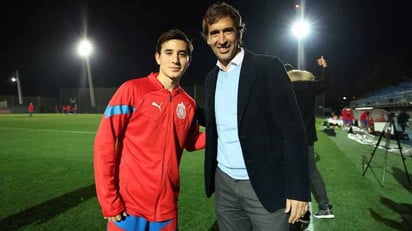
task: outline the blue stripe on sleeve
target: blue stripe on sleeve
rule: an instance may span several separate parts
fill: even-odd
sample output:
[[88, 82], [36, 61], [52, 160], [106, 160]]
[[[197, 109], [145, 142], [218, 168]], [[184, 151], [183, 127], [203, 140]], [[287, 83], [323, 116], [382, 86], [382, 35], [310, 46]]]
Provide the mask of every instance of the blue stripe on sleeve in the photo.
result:
[[115, 115], [124, 114], [130, 114], [135, 111], [135, 108], [129, 105], [116, 105], [114, 106], [107, 106], [104, 113], [105, 117], [110, 117]]

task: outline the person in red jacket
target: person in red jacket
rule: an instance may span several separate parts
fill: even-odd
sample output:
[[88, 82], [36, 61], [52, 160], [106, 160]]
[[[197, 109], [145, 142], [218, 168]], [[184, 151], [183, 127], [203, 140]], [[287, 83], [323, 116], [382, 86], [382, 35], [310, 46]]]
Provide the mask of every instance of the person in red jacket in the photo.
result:
[[32, 115], [34, 112], [34, 104], [31, 102], [30, 102], [27, 108], [27, 110], [29, 114], [30, 117], [32, 117]]
[[74, 104], [74, 105], [72, 109], [73, 114], [77, 114], [78, 110], [78, 108], [77, 104]]
[[177, 203], [180, 186], [179, 165], [184, 148], [189, 151], [203, 149], [205, 145], [205, 132], [200, 132], [197, 117], [198, 110], [195, 100], [185, 92], [179, 83], [191, 60], [193, 48], [192, 43], [182, 31], [174, 29], [161, 34], [156, 45], [155, 59], [159, 67], [159, 71], [151, 73], [147, 76], [129, 80], [122, 84], [110, 99], [100, 123], [94, 142], [94, 171], [97, 197], [101, 207], [104, 218], [108, 219], [107, 230], [159, 231], [170, 230], [177, 231]]
[[362, 112], [359, 119], [361, 123], [361, 127], [367, 130], [369, 129], [369, 115], [370, 115], [369, 111], [366, 111]]
[[71, 107], [70, 104], [67, 104], [65, 107], [65, 113], [66, 115], [70, 115], [71, 111]]
[[349, 107], [344, 107], [341, 112], [341, 118], [343, 122], [343, 128], [348, 129], [352, 127], [354, 119], [354, 115], [352, 109], [348, 108]]

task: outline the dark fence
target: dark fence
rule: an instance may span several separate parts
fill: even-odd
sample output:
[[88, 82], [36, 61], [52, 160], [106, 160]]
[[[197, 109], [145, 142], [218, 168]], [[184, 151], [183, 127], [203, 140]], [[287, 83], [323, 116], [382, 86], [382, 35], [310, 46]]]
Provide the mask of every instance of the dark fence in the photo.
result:
[[[0, 96], [0, 113], [23, 113], [27, 112], [27, 106], [31, 101], [35, 106], [35, 112], [40, 113], [49, 113], [62, 112], [62, 107], [69, 104], [73, 109], [73, 105], [77, 105], [78, 111], [80, 113], [103, 113], [109, 100], [117, 89], [117, 88], [94, 88], [96, 107], [91, 107], [91, 100], [89, 88], [61, 88], [59, 91], [59, 96], [57, 97], [23, 96], [22, 104], [20, 104], [17, 95], [10, 95]], [[201, 107], [204, 103], [204, 86], [193, 85], [191, 86], [182, 86], [188, 94], [192, 96]]]

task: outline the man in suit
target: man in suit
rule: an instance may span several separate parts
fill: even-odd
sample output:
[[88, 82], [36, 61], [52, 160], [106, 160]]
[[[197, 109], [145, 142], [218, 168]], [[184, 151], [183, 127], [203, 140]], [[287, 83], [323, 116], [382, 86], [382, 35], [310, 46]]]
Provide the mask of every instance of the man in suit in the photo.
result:
[[258, 55], [242, 47], [242, 37], [245, 28], [238, 10], [225, 3], [215, 3], [210, 6], [204, 16], [202, 24], [202, 34], [218, 60], [216, 65], [206, 77], [205, 88], [206, 147], [205, 152], [205, 179], [206, 193], [209, 198], [215, 192], [215, 211], [220, 231], [233, 230], [239, 231], [248, 230], [289, 230], [290, 223], [294, 223], [306, 213], [310, 199], [310, 188], [308, 168], [308, 152], [304, 125], [297, 104], [293, 89], [283, 64], [277, 57]]

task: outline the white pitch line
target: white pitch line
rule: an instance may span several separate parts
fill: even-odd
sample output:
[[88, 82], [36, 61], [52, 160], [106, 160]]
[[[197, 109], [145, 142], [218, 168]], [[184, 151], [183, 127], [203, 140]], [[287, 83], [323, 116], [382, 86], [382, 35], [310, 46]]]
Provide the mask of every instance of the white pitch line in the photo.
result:
[[95, 134], [96, 132], [89, 131], [85, 131], [67, 130], [61, 130], [43, 129], [39, 129], [23, 128], [5, 127], [0, 127], [0, 129], [7, 130], [14, 130], [31, 131], [39, 131], [50, 132], [65, 133], [82, 134]]

